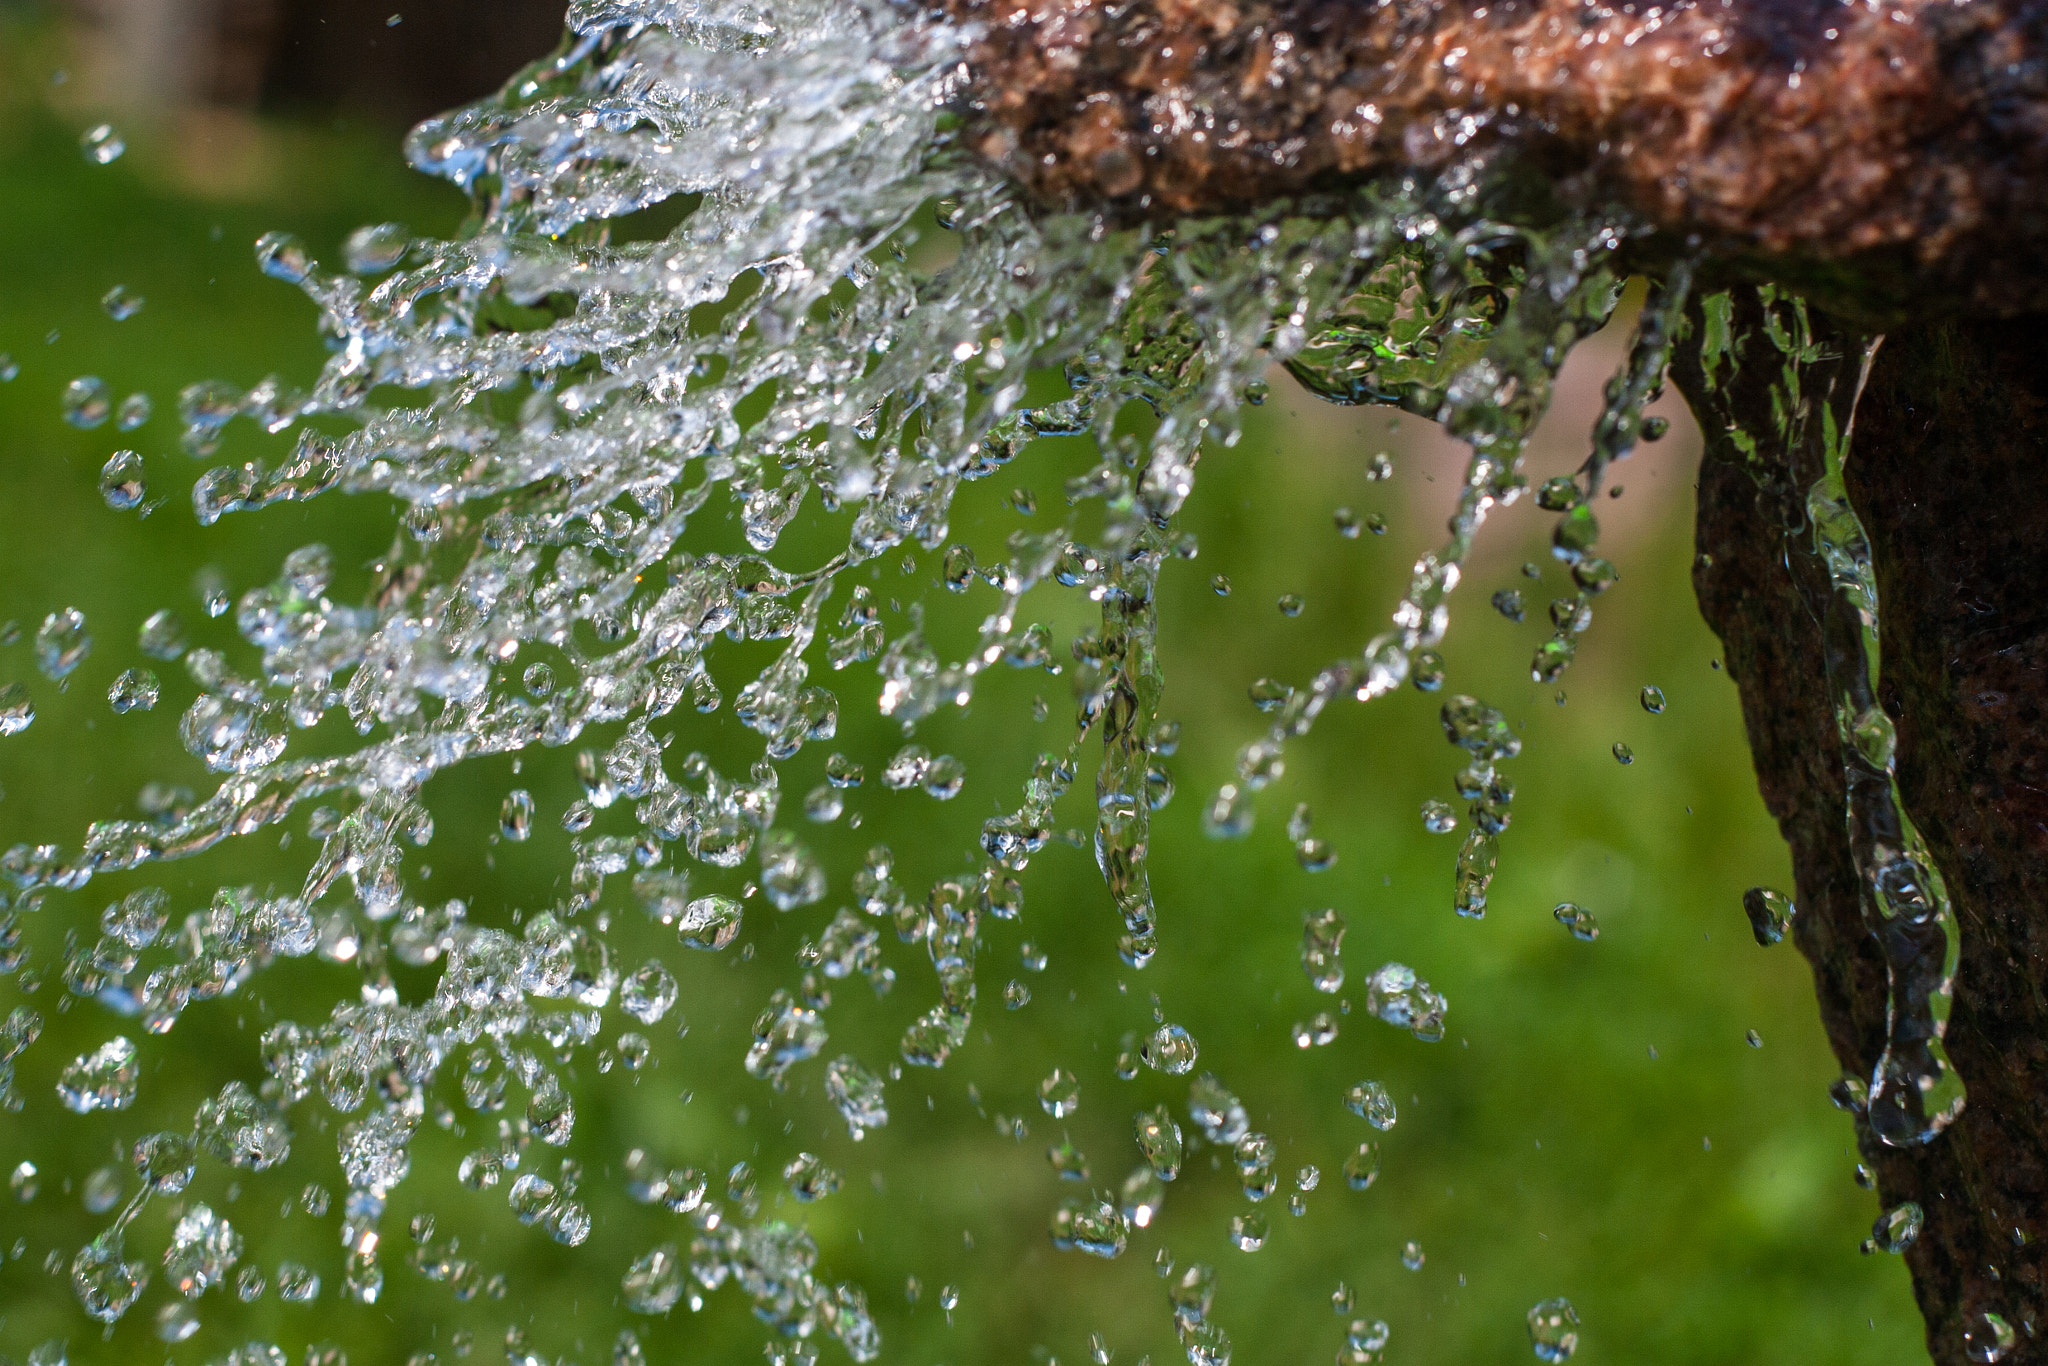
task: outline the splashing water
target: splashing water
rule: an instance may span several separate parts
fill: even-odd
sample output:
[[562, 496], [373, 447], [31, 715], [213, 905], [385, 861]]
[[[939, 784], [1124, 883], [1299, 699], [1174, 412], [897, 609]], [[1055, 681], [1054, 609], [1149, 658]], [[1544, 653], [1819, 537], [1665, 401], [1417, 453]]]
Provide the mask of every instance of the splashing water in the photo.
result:
[[[632, 1148], [625, 1192], [682, 1223], [651, 1247], [617, 1248], [584, 1185], [593, 1075], [636, 1082], [665, 1059], [717, 1055], [777, 1093], [819, 1094], [853, 1142], [890, 1126], [907, 1068], [944, 1069], [972, 1039], [985, 931], [1021, 912], [1020, 875], [1049, 843], [1091, 844], [1134, 971], [1171, 935], [1151, 889], [1149, 816], [1172, 795], [1157, 639], [1160, 578], [1197, 549], [1176, 523], [1204, 455], [1230, 448], [1274, 361], [1328, 400], [1392, 405], [1437, 419], [1472, 450], [1444, 545], [1420, 557], [1386, 628], [1303, 683], [1254, 687], [1267, 720], [1205, 809], [1210, 834], [1249, 835], [1259, 799], [1331, 702], [1443, 688], [1450, 600], [1488, 515], [1524, 496], [1523, 449], [1567, 353], [1615, 311], [1625, 221], [1594, 215], [1523, 229], [1484, 217], [1478, 167], [1166, 231], [1028, 208], [955, 140], [961, 33], [883, 5], [577, 0], [566, 46], [492, 99], [419, 126], [406, 144], [413, 164], [472, 193], [478, 214], [458, 241], [418, 240], [393, 223], [357, 231], [334, 270], [281, 234], [258, 243], [258, 267], [311, 298], [334, 353], [310, 389], [194, 383], [179, 398], [185, 451], [214, 462], [239, 423], [295, 437], [282, 459], [213, 463], [193, 490], [200, 524], [341, 494], [389, 501], [396, 527], [368, 592], [349, 598], [329, 549], [306, 545], [232, 605], [238, 650], [190, 649], [168, 609], [144, 623], [139, 651], [183, 666], [200, 690], [178, 732], [220, 786], [90, 827], [80, 847], [15, 846], [0, 914], [62, 906], [80, 928], [90, 882], [213, 852], [300, 818], [315, 844], [294, 887], [219, 886], [194, 910], [154, 887], [129, 893], [68, 945], [63, 986], [134, 1024], [59, 1068], [57, 1101], [76, 1114], [131, 1110], [162, 1127], [128, 1146], [139, 1188], [63, 1264], [83, 1313], [114, 1326], [159, 1282], [167, 1343], [269, 1286], [243, 1250], [258, 1213], [177, 1202], [204, 1162], [302, 1186], [297, 1208], [322, 1219], [338, 1180], [341, 1243], [274, 1264], [282, 1301], [376, 1303], [396, 1262], [467, 1300], [508, 1294], [482, 1253], [416, 1215], [405, 1250], [384, 1215], [423, 1170], [504, 1204], [533, 1237], [615, 1255], [622, 1305], [658, 1316], [734, 1290], [794, 1362], [827, 1337], [856, 1362], [883, 1353], [869, 1287], [836, 1276], [810, 1231], [777, 1215], [750, 1162], [805, 1206], [843, 1200], [845, 1160], [791, 1147], [705, 1173]], [[1256, 1206], [1288, 1170], [1186, 1028], [1158, 1013], [1117, 1069], [1188, 1081], [1186, 1134], [1167, 1105], [1137, 1111], [1123, 1185], [1067, 1196], [1044, 1214], [1053, 1247], [1113, 1261], [1149, 1226], [1198, 1143], [1226, 1149]], [[581, 798], [558, 817], [572, 857], [548, 905], [503, 923], [426, 887], [434, 778], [579, 745]], [[1530, 675], [1555, 684], [1618, 572], [1598, 551], [1593, 499], [1638, 438], [1690, 280], [1682, 268], [1651, 291], [1581, 473], [1542, 486], [1554, 554], [1572, 576]], [[869, 774], [883, 790], [948, 802], [970, 784], [992, 804], [963, 870], [915, 891], [880, 844], [853, 870], [827, 867], [787, 816], [836, 828]], [[921, 722], [968, 706], [997, 667], [1066, 678], [1075, 724], [1010, 794], [913, 738]], [[249, 1074], [167, 1116], [151, 1057], [184, 1017], [265, 977], [346, 982], [327, 1018], [288, 1008], [264, 1029]], [[1454, 692], [1440, 709], [1468, 827], [1451, 879], [1454, 910], [1483, 917], [1511, 815], [1519, 737], [1485, 700]], [[731, 951], [765, 903], [818, 921], [743, 1039], [691, 1037], [680, 960]], [[1090, 451], [1055, 512], [1013, 493], [1022, 528], [993, 563], [950, 538], [955, 495], [1001, 471], [1020, 476], [1061, 439]], [[994, 601], [966, 649], [945, 654], [921, 602], [886, 618], [872, 572], [897, 559]], [[1931, 866], [1873, 798], [1856, 806], [1888, 920], [1943, 904]], [[1168, 1314], [1191, 1363], [1229, 1362], [1212, 1267], [1164, 1262]], [[1426, 1043], [1443, 1039], [1449, 1002], [1413, 969], [1392, 961], [1365, 976], [1365, 1013]], [[903, 736], [890, 753], [832, 756], [802, 803], [784, 803], [784, 766], [838, 738], [842, 712], [870, 702]], [[1875, 609], [1836, 469], [1814, 519], [1865, 638]], [[1314, 992], [1341, 991], [1344, 915], [1304, 912], [1299, 962]], [[83, 613], [63, 607], [36, 634], [39, 668], [61, 681], [94, 647]], [[502, 848], [556, 839], [529, 789], [506, 784], [487, 803]], [[685, 743], [695, 714], [725, 711], [759, 752], [733, 773]], [[1539, 1357], [1564, 1361], [1576, 1346], [1576, 1311], [1555, 1299], [1528, 1312]], [[620, 885], [676, 952], [642, 961], [613, 919]], [[19, 1109], [14, 1067], [42, 1027], [19, 1009], [0, 1033], [0, 1096]], [[1092, 836], [1056, 819], [1098, 737]], [[1889, 747], [1866, 704], [1845, 727], [1867, 773], [1888, 774]], [[109, 506], [142, 505], [142, 457], [121, 452], [102, 471]], [[105, 382], [85, 376], [65, 391], [65, 416], [93, 428], [112, 411]], [[1058, 1068], [1037, 1089], [1041, 1125], [1082, 1109], [1081, 1082]], [[843, 1001], [871, 987], [897, 1041], [890, 1061]], [[107, 696], [116, 713], [156, 706], [158, 675], [130, 669]], [[924, 1008], [897, 1007], [888, 932], [915, 957]], [[1368, 1080], [1343, 1099], [1377, 1131], [1395, 1126], [1391, 1094]], [[1273, 1233], [1263, 1206], [1230, 1215], [1229, 1242], [1250, 1254]], [[1367, 1140], [1340, 1163], [1348, 1190], [1374, 1186], [1383, 1149]], [[1387, 1326], [1359, 1319], [1339, 1359], [1382, 1360]], [[1302, 806], [1287, 831], [1303, 868], [1330, 866]], [[1920, 1075], [1903, 1047], [1872, 1084], [1871, 1107]], [[0, 735], [35, 719], [27, 692], [0, 685]], [[1045, 1149], [1060, 1177], [1086, 1181], [1087, 1161], [1064, 1139]], [[635, 214], [676, 214], [658, 240], [628, 240]], [[1851, 705], [1870, 668], [1855, 655], [1837, 686]], [[1337, 1033], [1326, 1011], [1298, 1029], [1305, 1048]], [[1593, 916], [1566, 902], [1557, 919], [1591, 941]], [[1454, 830], [1454, 808], [1431, 798], [1426, 828]], [[1289, 1208], [1301, 1214], [1319, 1178], [1304, 1166]], [[123, 150], [103, 128], [85, 143], [97, 162]], [[509, 1359], [544, 1361], [515, 1329]], [[646, 1359], [629, 1329], [614, 1360]]]

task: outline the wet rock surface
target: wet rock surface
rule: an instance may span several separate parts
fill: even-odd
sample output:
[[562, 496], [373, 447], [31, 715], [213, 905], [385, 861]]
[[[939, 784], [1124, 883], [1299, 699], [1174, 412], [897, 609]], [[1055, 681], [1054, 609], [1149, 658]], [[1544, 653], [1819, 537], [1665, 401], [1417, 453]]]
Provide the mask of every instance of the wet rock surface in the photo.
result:
[[[1858, 1116], [1859, 1146], [1888, 1210], [1911, 1200], [1925, 1211], [1925, 1226], [1905, 1251], [1935, 1362], [2048, 1360], [2041, 1240], [2048, 1232], [2048, 1142], [2044, 1142], [2042, 897], [2048, 885], [2048, 758], [2039, 723], [2048, 689], [2048, 615], [2041, 596], [2048, 490], [2039, 473], [2048, 438], [2048, 393], [2032, 338], [2039, 321], [1925, 323], [1888, 337], [1878, 350], [1856, 412], [1847, 486], [1870, 539], [1882, 606], [1880, 701], [1897, 725], [1899, 793], [1941, 869], [1961, 924], [1962, 954], [1945, 1042], [1970, 1094], [1964, 1112], [1924, 1147], [1885, 1147]], [[1800, 909], [1794, 937], [1813, 967], [1822, 1020], [1845, 1072], [1866, 1077], [1885, 1040], [1887, 987], [1883, 954], [1865, 919], [1842, 815], [1845, 797], [1835, 718], [1820, 669], [1821, 627], [1812, 605], [1825, 589], [1786, 547], [1808, 534], [1801, 492], [1818, 472], [1817, 450], [1796, 444], [1747, 457], [1728, 434], [1761, 420], [1782, 361], [1763, 334], [1761, 305], [1749, 296], [1732, 371], [1710, 386], [1696, 349], [1683, 348], [1672, 373], [1709, 432], [1701, 476], [1696, 589], [1739, 689], [1761, 792], [1792, 848]], [[1862, 339], [1828, 328], [1835, 364], [1810, 399], [1849, 414]], [[1999, 1336], [1989, 1314], [2015, 1329], [2011, 1349], [1988, 1357]]]
[[2001, 314], [2048, 304], [2048, 270], [2038, 266], [2048, 227], [2048, 6], [2033, 0], [1956, 5], [1930, 0], [1851, 6], [1774, 2], [1597, 6], [1535, 0], [1518, 3], [1340, 3], [1335, 0], [1134, 0], [944, 0], [949, 16], [983, 26], [969, 56], [970, 135], [977, 150], [1054, 203], [1106, 203], [1133, 214], [1184, 214], [1246, 206], [1392, 170], [1472, 175], [1470, 156], [1511, 150], [1569, 201], [1619, 200], [1683, 245], [1689, 239], [1756, 272], [1821, 285], [1855, 271], [1854, 296], [1872, 308], [1960, 308]]

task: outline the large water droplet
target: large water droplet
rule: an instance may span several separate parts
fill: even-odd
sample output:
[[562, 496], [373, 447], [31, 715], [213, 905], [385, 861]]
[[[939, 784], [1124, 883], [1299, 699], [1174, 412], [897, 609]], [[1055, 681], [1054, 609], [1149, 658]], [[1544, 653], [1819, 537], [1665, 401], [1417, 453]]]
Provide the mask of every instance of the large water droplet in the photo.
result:
[[1743, 906], [1755, 939], [1760, 946], [1768, 947], [1781, 941], [1790, 928], [1796, 909], [1793, 902], [1781, 893], [1766, 887], [1752, 887], [1743, 894]]
[[1575, 1308], [1568, 1299], [1559, 1297], [1541, 1301], [1529, 1310], [1527, 1320], [1533, 1352], [1539, 1360], [1554, 1363], [1569, 1361], [1578, 1347], [1579, 1317]]
[[1145, 1040], [1139, 1055], [1146, 1066], [1169, 1075], [1182, 1075], [1192, 1070], [1198, 1055], [1198, 1043], [1185, 1028], [1176, 1024], [1162, 1024]]
[[95, 164], [106, 165], [120, 158], [126, 150], [125, 140], [111, 125], [102, 123], [89, 128], [81, 135], [80, 146], [87, 160]]
[[35, 656], [38, 668], [46, 677], [61, 681], [76, 669], [90, 653], [93, 644], [84, 615], [76, 608], [68, 607], [50, 613], [44, 619], [35, 636]]
[[33, 702], [25, 686], [18, 682], [0, 683], [0, 737], [16, 735], [27, 729], [35, 721], [36, 713]]
[[140, 454], [130, 449], [114, 452], [103, 466], [99, 481], [100, 492], [108, 507], [117, 510], [126, 510], [139, 506], [147, 492], [143, 460]]
[[57, 1083], [57, 1092], [66, 1108], [80, 1114], [101, 1110], [124, 1110], [134, 1103], [139, 1083], [140, 1068], [135, 1044], [125, 1037], [117, 1036], [91, 1053], [79, 1056], [64, 1069]]

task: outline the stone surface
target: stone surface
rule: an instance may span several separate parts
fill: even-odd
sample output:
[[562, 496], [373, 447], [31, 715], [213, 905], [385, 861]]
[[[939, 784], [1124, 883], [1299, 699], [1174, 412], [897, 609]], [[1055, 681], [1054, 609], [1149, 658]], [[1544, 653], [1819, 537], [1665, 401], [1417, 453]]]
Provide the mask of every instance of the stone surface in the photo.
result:
[[1871, 310], [1965, 306], [2000, 314], [2048, 302], [2048, 0], [1883, 0], [1855, 5], [1769, 0], [1594, 7], [1560, 0], [1384, 0], [939, 0], [946, 14], [978, 26], [967, 99], [973, 145], [1050, 202], [1110, 205], [1132, 214], [1183, 214], [1259, 203], [1388, 170], [1439, 171], [1471, 153], [1513, 148], [1569, 199], [1620, 201], [1680, 241], [1695, 237], [1723, 258], [1752, 258], [1755, 272], [1819, 285], [1848, 268], [1859, 277], [1846, 295]]

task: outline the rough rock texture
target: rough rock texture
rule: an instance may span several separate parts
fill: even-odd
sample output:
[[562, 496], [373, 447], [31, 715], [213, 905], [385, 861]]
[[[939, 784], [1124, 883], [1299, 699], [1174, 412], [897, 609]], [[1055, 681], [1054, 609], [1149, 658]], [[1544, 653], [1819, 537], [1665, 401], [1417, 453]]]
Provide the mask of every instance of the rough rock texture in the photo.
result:
[[[1884, 1148], [1859, 1119], [1860, 1146], [1887, 1208], [1911, 1199], [1926, 1210], [1926, 1229], [1906, 1253], [1936, 1363], [1978, 1362], [1997, 1339], [1985, 1313], [2002, 1315], [2017, 1335], [2005, 1362], [2048, 1362], [2048, 1287], [2043, 1284], [2048, 1207], [2048, 924], [2039, 913], [2048, 892], [2048, 473], [2048, 370], [2039, 359], [2039, 320], [1919, 324], [1885, 339], [1856, 408], [1849, 493], [1870, 536], [1880, 591], [1881, 701], [1898, 726], [1898, 789], [1944, 875], [1961, 924], [1962, 954], [1946, 1045], [1970, 1095], [1962, 1117], [1928, 1146]], [[1700, 482], [1696, 592], [1738, 684], [1760, 788], [1792, 849], [1797, 880], [1796, 943], [1812, 963], [1823, 1022], [1844, 1070], [1867, 1078], [1884, 1043], [1886, 984], [1883, 959], [1865, 924], [1845, 826], [1843, 764], [1827, 688], [1818, 668], [1825, 576], [1787, 546], [1809, 536], [1802, 493], [1820, 471], [1814, 442], [1744, 456], [1731, 430], [1772, 431], [1769, 407], [1784, 361], [1760, 327], [1762, 304], [1738, 291], [1737, 354], [1710, 385], [1693, 336], [1672, 369], [1709, 436]], [[1849, 415], [1860, 348], [1855, 337], [1822, 329], [1836, 360], [1807, 370], [1806, 399]]]
[[1891, 308], [1959, 304], [1998, 314], [2048, 303], [2048, 0], [1702, 0], [1668, 5], [1532, 0], [938, 0], [946, 15], [977, 25], [968, 98], [976, 147], [1050, 201], [1116, 205], [1134, 213], [1181, 213], [1253, 204], [1389, 169], [1437, 170], [1476, 150], [1514, 145], [1571, 199], [1617, 199], [1680, 239], [1696, 236], [1721, 254], [1762, 256], [1768, 273], [1817, 283], [1846, 268]]

